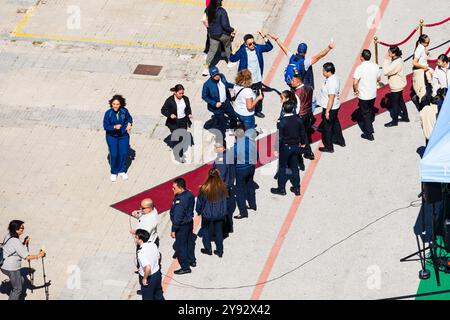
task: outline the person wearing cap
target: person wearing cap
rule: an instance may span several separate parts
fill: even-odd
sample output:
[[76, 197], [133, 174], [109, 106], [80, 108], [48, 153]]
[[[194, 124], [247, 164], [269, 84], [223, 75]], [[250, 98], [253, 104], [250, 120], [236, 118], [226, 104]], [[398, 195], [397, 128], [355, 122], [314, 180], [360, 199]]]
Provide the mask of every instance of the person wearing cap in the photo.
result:
[[[262, 82], [264, 69], [264, 62], [263, 53], [270, 52], [274, 47], [266, 35], [259, 31], [259, 33], [265, 42], [264, 44], [256, 44], [253, 34], [248, 34], [244, 36], [244, 42], [236, 52], [230, 55], [230, 62], [239, 62], [238, 72], [247, 69], [251, 71], [252, 77], [252, 89], [255, 93], [256, 97], [261, 94], [263, 86]], [[263, 105], [262, 101], [259, 101], [255, 109], [255, 116], [262, 118], [266, 116], [262, 113]]]
[[210, 78], [204, 83], [202, 91], [202, 98], [207, 104], [208, 110], [213, 113], [214, 124], [213, 128], [219, 130], [224, 138], [228, 120], [229, 122], [229, 128], [235, 128], [237, 121], [237, 117], [231, 104], [231, 96], [229, 89], [234, 88], [234, 84], [228, 82], [225, 76], [221, 73], [217, 67], [214, 66], [209, 68]]
[[[308, 47], [306, 43], [300, 43], [297, 49], [297, 53], [292, 53], [284, 44], [280, 39], [272, 34], [267, 35], [274, 40], [289, 59], [289, 64], [293, 64], [297, 66], [297, 70], [304, 80], [304, 84], [313, 88], [315, 88], [314, 83], [314, 77], [313, 70], [312, 66], [326, 56], [329, 52], [335, 48], [335, 44], [332, 40], [326, 48], [317, 54], [310, 58], [306, 58], [306, 54], [308, 50]], [[290, 87], [290, 80], [288, 84]]]

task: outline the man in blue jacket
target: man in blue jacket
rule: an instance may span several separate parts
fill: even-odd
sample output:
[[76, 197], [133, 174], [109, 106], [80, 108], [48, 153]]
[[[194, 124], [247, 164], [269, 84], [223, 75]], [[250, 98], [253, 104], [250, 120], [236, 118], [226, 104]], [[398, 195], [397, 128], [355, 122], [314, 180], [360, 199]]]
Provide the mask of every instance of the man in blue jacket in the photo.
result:
[[[231, 104], [231, 96], [229, 90], [230, 89], [234, 88], [234, 84], [228, 82], [224, 75], [220, 73], [219, 69], [214, 66], [209, 69], [210, 74], [210, 78], [204, 83], [202, 93], [202, 98], [207, 104], [208, 110], [213, 113], [213, 128], [218, 130], [222, 133], [222, 137], [225, 137], [225, 133], [227, 126], [227, 122], [230, 121], [229, 126], [232, 129], [236, 127], [237, 121], [237, 116]], [[224, 116], [227, 115], [229, 120]]]
[[180, 275], [188, 273], [192, 273], [190, 267], [196, 267], [195, 248], [195, 241], [196, 237], [193, 233], [193, 220], [194, 214], [195, 198], [192, 192], [186, 189], [186, 183], [184, 179], [179, 178], [173, 181], [172, 189], [175, 195], [170, 212], [170, 218], [172, 223], [171, 236], [175, 241], [174, 247], [175, 251], [174, 257], [177, 258], [181, 267], [179, 270], [174, 271], [174, 274]]
[[[235, 62], [239, 61], [238, 71], [246, 69], [250, 70], [252, 74], [252, 88], [257, 96], [261, 95], [262, 85], [262, 80], [264, 69], [264, 62], [263, 53], [270, 52], [273, 48], [272, 43], [268, 40], [266, 36], [259, 32], [259, 34], [263, 37], [265, 44], [261, 45], [256, 43], [253, 35], [249, 34], [244, 36], [244, 42], [236, 53], [230, 55], [230, 61]], [[261, 100], [255, 108], [255, 114], [257, 117], [264, 118], [265, 116], [262, 112], [263, 105]]]

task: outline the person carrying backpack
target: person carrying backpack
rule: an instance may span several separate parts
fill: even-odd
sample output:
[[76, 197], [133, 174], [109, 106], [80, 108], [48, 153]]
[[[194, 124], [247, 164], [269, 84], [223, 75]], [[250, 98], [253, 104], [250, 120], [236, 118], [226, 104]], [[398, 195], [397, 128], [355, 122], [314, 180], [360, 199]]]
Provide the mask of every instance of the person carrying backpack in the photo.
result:
[[22, 242], [20, 238], [24, 232], [24, 222], [19, 220], [14, 220], [9, 223], [8, 229], [8, 233], [5, 237], [2, 244], [1, 249], [2, 256], [0, 256], [0, 269], [2, 273], [9, 277], [12, 288], [12, 290], [9, 296], [9, 300], [23, 300], [24, 296], [23, 287], [24, 283], [24, 279], [21, 273], [21, 264], [22, 260], [30, 261], [39, 259], [45, 257], [45, 253], [42, 249], [37, 255], [30, 255], [27, 248], [30, 241], [28, 237]]
[[272, 34], [267, 35], [274, 40], [289, 59], [289, 63], [285, 70], [285, 81], [288, 86], [291, 87], [291, 82], [294, 75], [300, 75], [304, 80], [304, 84], [313, 88], [314, 90], [314, 79], [313, 70], [312, 66], [326, 56], [330, 52], [335, 48], [335, 44], [332, 40], [327, 47], [323, 50], [317, 54], [310, 58], [307, 58], [306, 55], [308, 48], [307, 43], [300, 43], [297, 49], [297, 53], [292, 53], [284, 44], [280, 39]]
[[196, 212], [202, 216], [202, 237], [204, 248], [201, 249], [201, 253], [208, 255], [212, 255], [211, 241], [213, 238], [216, 245], [216, 247], [214, 254], [221, 258], [223, 254], [223, 224], [227, 211], [227, 207], [228, 189], [220, 176], [220, 172], [216, 169], [211, 169], [205, 183], [201, 186], [196, 206]]

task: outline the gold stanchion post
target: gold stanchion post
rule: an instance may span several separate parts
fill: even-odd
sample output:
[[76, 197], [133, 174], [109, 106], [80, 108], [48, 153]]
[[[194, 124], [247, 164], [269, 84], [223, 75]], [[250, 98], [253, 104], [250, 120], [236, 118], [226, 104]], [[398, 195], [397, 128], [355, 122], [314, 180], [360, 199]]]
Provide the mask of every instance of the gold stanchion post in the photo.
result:
[[378, 47], [378, 38], [376, 35], [374, 38], [375, 55], [375, 61], [377, 65], [379, 64], [379, 60]]
[[422, 19], [421, 18], [419, 27], [420, 31], [420, 35], [423, 35], [424, 21], [424, 19]]

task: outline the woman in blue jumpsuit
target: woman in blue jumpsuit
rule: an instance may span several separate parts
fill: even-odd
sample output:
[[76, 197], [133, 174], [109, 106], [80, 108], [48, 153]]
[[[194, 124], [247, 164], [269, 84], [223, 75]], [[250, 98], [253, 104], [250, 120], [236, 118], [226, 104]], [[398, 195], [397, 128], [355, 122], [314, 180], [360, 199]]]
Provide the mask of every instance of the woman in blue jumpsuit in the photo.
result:
[[129, 133], [131, 132], [133, 120], [128, 110], [125, 108], [126, 104], [126, 100], [120, 95], [115, 95], [109, 102], [110, 106], [109, 110], [105, 112], [103, 123], [104, 129], [106, 132], [106, 140], [109, 148], [111, 171], [111, 181], [117, 181], [117, 175], [121, 176], [124, 180], [128, 179], [126, 172], [127, 157], [128, 155], [130, 143], [130, 138]]

